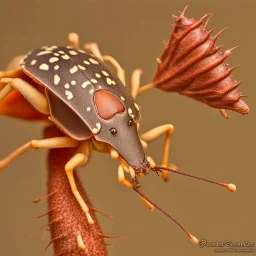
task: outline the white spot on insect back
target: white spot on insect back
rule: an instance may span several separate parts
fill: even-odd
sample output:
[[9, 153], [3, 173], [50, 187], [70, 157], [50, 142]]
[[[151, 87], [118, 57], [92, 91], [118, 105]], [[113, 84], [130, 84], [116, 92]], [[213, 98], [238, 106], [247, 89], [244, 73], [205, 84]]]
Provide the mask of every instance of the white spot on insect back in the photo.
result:
[[74, 80], [72, 80], [71, 83], [72, 85], [76, 85], [76, 81]]
[[106, 71], [102, 71], [103, 75], [105, 76], [109, 76], [109, 75]]
[[52, 51], [54, 49], [51, 47], [49, 47], [44, 50], [48, 51]]
[[76, 50], [79, 51], [80, 53], [84, 53], [86, 52], [80, 49]]
[[39, 56], [47, 54], [52, 54], [52, 52], [50, 51], [42, 51], [38, 53], [37, 56]]
[[96, 127], [98, 128], [93, 128], [92, 130], [93, 134], [98, 134], [101, 128], [101, 124], [100, 123], [96, 123]]
[[57, 53], [54, 53], [54, 56], [59, 56], [61, 54]]
[[86, 88], [89, 84], [90, 86], [90, 82], [88, 81], [84, 82], [83, 82], [81, 86], [82, 88]]
[[134, 104], [135, 107], [139, 112], [140, 110], [139, 106], [135, 103]]
[[101, 78], [101, 75], [97, 73], [94, 75], [98, 78]]
[[83, 61], [86, 65], [90, 65], [90, 62], [88, 61]]
[[91, 107], [87, 107], [87, 108], [88, 113], [91, 109]]
[[63, 86], [67, 89], [71, 88], [69, 87], [71, 86], [67, 83]]
[[70, 69], [70, 73], [73, 74], [78, 71], [78, 69], [76, 65]]
[[46, 64], [44, 63], [40, 65], [39, 69], [41, 70], [45, 70], [45, 71], [49, 70], [49, 66]]
[[68, 101], [69, 100], [73, 99], [73, 95], [71, 91], [66, 90], [65, 93], [67, 96]]
[[122, 101], [125, 101], [125, 98], [122, 96], [120, 97]]
[[96, 127], [98, 128], [99, 131], [101, 128], [101, 124], [100, 123], [96, 123]]
[[57, 85], [59, 84], [60, 80], [60, 79], [59, 75], [55, 74], [57, 75], [54, 75], [54, 84]]
[[112, 81], [108, 76], [106, 80], [109, 85], [111, 85], [111, 81]]
[[94, 92], [94, 89], [92, 89], [88, 92], [91, 94], [95, 93]]
[[131, 116], [132, 112], [132, 109], [130, 108], [128, 108], [128, 112]]
[[61, 53], [59, 54], [65, 54], [65, 52], [61, 50], [57, 52]]
[[75, 51], [72, 50], [68, 52], [72, 55], [76, 55], [79, 54]]
[[49, 62], [52, 63], [59, 61], [59, 58], [57, 57], [53, 57], [49, 59]]
[[71, 58], [66, 54], [60, 56], [65, 60], [67, 60]]
[[32, 60], [30, 64], [32, 65], [32, 66], [36, 64], [37, 60]]
[[93, 64], [99, 64], [99, 62], [92, 58], [89, 58], [89, 61]]
[[54, 68], [54, 70], [58, 70], [59, 69], [59, 65], [55, 65]]
[[99, 132], [100, 131], [96, 128], [93, 128], [92, 130], [93, 134], [98, 134]]
[[78, 65], [78, 66], [81, 70], [85, 70], [86, 68], [84, 66]]
[[97, 83], [97, 80], [95, 79], [91, 79], [92, 84], [93, 83]]

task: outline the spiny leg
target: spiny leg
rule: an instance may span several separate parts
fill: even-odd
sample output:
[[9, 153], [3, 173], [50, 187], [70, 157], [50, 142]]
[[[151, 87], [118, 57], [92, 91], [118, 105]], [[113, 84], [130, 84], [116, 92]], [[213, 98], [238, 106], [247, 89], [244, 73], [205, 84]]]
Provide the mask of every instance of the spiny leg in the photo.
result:
[[69, 137], [56, 137], [47, 139], [39, 140], [32, 140], [24, 145], [17, 149], [8, 156], [0, 161], [0, 170], [1, 170], [7, 166], [15, 159], [19, 156], [26, 152], [30, 148], [34, 149], [45, 148], [68, 148], [75, 147], [79, 144], [78, 143], [77, 141]]
[[0, 80], [0, 84], [6, 85], [5, 86], [0, 92], [0, 101], [2, 100], [10, 94], [13, 89], [17, 89], [37, 110], [45, 114], [49, 114], [49, 111], [48, 102], [45, 96], [36, 89], [31, 85], [25, 81], [19, 78], [3, 78]]
[[93, 42], [92, 42], [84, 45], [84, 49], [90, 52], [99, 59], [104, 62], [108, 62], [115, 68], [117, 73], [117, 76], [121, 81], [125, 86], [125, 72], [124, 70], [117, 61], [117, 60], [112, 57], [113, 56], [105, 55], [103, 56], [100, 51], [97, 43]]
[[[164, 125], [154, 128], [151, 130], [141, 135], [140, 137], [144, 142], [149, 143], [160, 137], [161, 135], [165, 133], [166, 135], [164, 143], [164, 147], [162, 161], [162, 166], [167, 167], [174, 167], [173, 165], [169, 164], [168, 160], [169, 158], [170, 144], [172, 136], [174, 129], [173, 125], [169, 124], [165, 125]], [[164, 181], [167, 181], [168, 179], [168, 173], [167, 171], [163, 171], [162, 173], [162, 177]]]
[[87, 163], [90, 153], [90, 146], [89, 142], [86, 141], [80, 146], [76, 154], [66, 163], [65, 168], [66, 173], [71, 187], [73, 193], [76, 199], [81, 207], [83, 211], [86, 215], [87, 219], [90, 224], [94, 224], [94, 221], [91, 216], [89, 212], [89, 208], [84, 201], [77, 188], [73, 174], [75, 168], [76, 168]]

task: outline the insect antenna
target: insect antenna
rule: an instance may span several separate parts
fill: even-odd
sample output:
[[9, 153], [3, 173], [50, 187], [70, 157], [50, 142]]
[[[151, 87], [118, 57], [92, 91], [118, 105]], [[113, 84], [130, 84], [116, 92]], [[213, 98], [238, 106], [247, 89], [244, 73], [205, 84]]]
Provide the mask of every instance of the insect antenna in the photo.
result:
[[152, 168], [152, 172], [153, 171], [159, 172], [158, 171], [162, 172], [163, 170], [174, 173], [189, 177], [193, 178], [207, 182], [215, 184], [220, 186], [225, 187], [229, 189], [229, 191], [234, 192], [236, 191], [236, 187], [235, 184], [229, 183], [231, 184], [223, 183], [207, 179], [194, 175], [178, 171], [174, 169], [166, 167], [160, 166], [155, 166]]
[[140, 196], [146, 200], [161, 212], [166, 216], [169, 218], [176, 224], [187, 234], [189, 238], [194, 244], [198, 244], [198, 242], [199, 242], [197, 238], [192, 235], [186, 228], [173, 217], [157, 205], [149, 199], [146, 195], [136, 188], [135, 187], [133, 188], [135, 192], [137, 192]]

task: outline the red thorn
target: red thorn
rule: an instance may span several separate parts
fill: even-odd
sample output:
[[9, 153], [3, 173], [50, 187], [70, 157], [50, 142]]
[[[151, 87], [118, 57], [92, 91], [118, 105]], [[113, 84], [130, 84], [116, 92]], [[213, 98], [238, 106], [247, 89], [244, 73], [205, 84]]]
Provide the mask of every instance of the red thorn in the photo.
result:
[[51, 244], [56, 241], [62, 239], [66, 237], [66, 235], [60, 235], [60, 236], [53, 238], [48, 244], [44, 250], [44, 252], [48, 249]]
[[218, 28], [217, 26], [207, 32], [207, 35], [209, 35]]
[[221, 31], [220, 31], [213, 37], [212, 38], [213, 41], [215, 42], [217, 39], [228, 27], [223, 28]]
[[161, 62], [160, 58], [156, 58], [157, 65], [158, 63], [159, 65], [162, 64], [162, 60]]
[[177, 20], [178, 19], [178, 15], [177, 17], [174, 13], [172, 16], [174, 20]]
[[190, 5], [186, 5], [182, 12], [181, 11], [181, 16], [185, 16], [185, 13], [187, 9], [189, 6]]
[[238, 87], [239, 87], [239, 85], [244, 81], [241, 81], [237, 82], [232, 86], [228, 89], [222, 93], [221, 92], [221, 97], [222, 97], [227, 94], [234, 90]]
[[233, 51], [237, 49], [241, 46], [243, 45], [241, 44], [239, 45], [229, 49], [224, 52], [224, 55], [229, 56], [230, 56]]
[[217, 52], [218, 51], [226, 45], [224, 44], [221, 45], [216, 47]]
[[229, 69], [230, 73], [234, 71], [234, 70], [240, 66], [241, 65], [237, 65]]
[[211, 14], [206, 21], [206, 22], [203, 29], [206, 29], [207, 26], [209, 21], [213, 14], [211, 12]]
[[208, 13], [210, 14], [206, 14], [197, 22], [201, 24], [200, 25], [208, 18], [210, 18], [212, 15], [212, 13]]
[[241, 47], [243, 44], [239, 44], [241, 45], [238, 45], [230, 49], [228, 49], [232, 52], [237, 49]]
[[40, 218], [47, 215], [54, 210], [52, 209], [51, 209], [46, 212], [36, 217], [39, 218]]
[[99, 232], [96, 232], [97, 234], [103, 236], [105, 238], [122, 238], [127, 239], [127, 237], [119, 235], [106, 235]]
[[167, 44], [166, 40], [162, 40], [162, 42], [164, 45], [165, 47]]

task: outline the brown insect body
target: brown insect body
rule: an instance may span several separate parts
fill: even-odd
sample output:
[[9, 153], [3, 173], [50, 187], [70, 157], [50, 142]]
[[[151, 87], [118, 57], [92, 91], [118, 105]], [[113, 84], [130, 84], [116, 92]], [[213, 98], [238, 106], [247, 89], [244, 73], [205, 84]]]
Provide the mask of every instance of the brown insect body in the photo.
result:
[[247, 104], [240, 99], [244, 97], [237, 89], [241, 82], [236, 82], [230, 74], [236, 67], [229, 69], [224, 60], [239, 46], [226, 50], [223, 55], [215, 44], [217, 38], [224, 30], [212, 37], [211, 33], [215, 30], [213, 29], [207, 32], [203, 26], [203, 22], [210, 17], [210, 14], [204, 16], [198, 21], [187, 18], [184, 14], [185, 9], [179, 17], [175, 16], [175, 24], [169, 41], [166, 46], [164, 51], [158, 63], [158, 68], [153, 81], [159, 89], [169, 92], [177, 92], [202, 102], [212, 107], [220, 109], [229, 109], [244, 114], [248, 114], [249, 110]]

